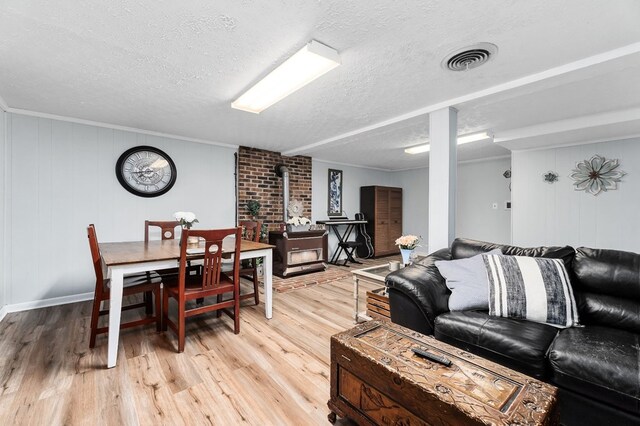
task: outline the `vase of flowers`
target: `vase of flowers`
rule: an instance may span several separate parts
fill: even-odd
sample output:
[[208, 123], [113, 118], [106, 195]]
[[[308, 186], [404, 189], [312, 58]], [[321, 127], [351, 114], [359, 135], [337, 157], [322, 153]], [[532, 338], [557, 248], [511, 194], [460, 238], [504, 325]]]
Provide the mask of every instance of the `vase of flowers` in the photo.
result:
[[[182, 228], [188, 230], [192, 227], [194, 223], [200, 223], [193, 212], [174, 212], [174, 218], [181, 223]], [[199, 243], [199, 237], [188, 237], [187, 242], [188, 246], [197, 246]]]
[[395, 240], [395, 245], [399, 246], [403, 261], [403, 264], [406, 265], [410, 263], [411, 255], [415, 248], [419, 246], [419, 242], [421, 241], [421, 237], [413, 235], [405, 235]]
[[310, 226], [311, 221], [307, 218], [303, 216], [293, 216], [288, 219], [286, 223], [288, 232], [301, 232], [308, 231]]

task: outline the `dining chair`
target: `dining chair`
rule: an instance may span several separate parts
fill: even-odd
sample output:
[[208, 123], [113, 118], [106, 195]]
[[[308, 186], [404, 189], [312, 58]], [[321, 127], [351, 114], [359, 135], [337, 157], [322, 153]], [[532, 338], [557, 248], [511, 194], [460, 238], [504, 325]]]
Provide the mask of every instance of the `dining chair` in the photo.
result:
[[[239, 275], [252, 281], [254, 289], [252, 293], [241, 294], [240, 299], [242, 300], [254, 298], [255, 305], [259, 305], [259, 280], [257, 266], [257, 259], [253, 259], [249, 261], [251, 266], [240, 268]], [[260, 242], [260, 237], [262, 226], [262, 221], [251, 221], [247, 220], [245, 221], [240, 221], [239, 225], [243, 230], [243, 239], [256, 242]]]
[[145, 220], [145, 236], [144, 241], [149, 243], [149, 233], [150, 227], [159, 227], [161, 230], [161, 240], [175, 239], [175, 228], [181, 226], [180, 221], [155, 221]]
[[[91, 321], [91, 330], [89, 347], [94, 349], [97, 334], [108, 332], [108, 327], [98, 327], [100, 317], [109, 313], [108, 309], [101, 310], [102, 302], [110, 299], [109, 279], [105, 279], [103, 271], [101, 256], [96, 232], [94, 224], [90, 224], [87, 229], [88, 238], [89, 242], [96, 280]], [[161, 331], [161, 286], [162, 280], [156, 276], [150, 280], [144, 275], [137, 274], [124, 277], [124, 281], [123, 298], [127, 296], [148, 292], [155, 296], [155, 314], [147, 312], [147, 317], [125, 323], [121, 323], [120, 328], [127, 328], [149, 324], [155, 322], [157, 331]], [[150, 300], [123, 306], [122, 311], [147, 307]]]
[[[181, 238], [179, 273], [173, 280], [164, 281], [163, 302], [162, 306], [163, 316], [163, 329], [171, 328], [178, 336], [178, 352], [183, 352], [185, 344], [185, 328], [186, 318], [212, 311], [224, 312], [234, 320], [234, 333], [238, 334], [240, 329], [239, 314], [239, 264], [241, 241], [241, 227], [225, 229], [201, 230], [183, 230]], [[188, 273], [187, 260], [188, 256], [187, 239], [190, 235], [204, 238], [203, 261], [200, 274], [196, 275]], [[224, 255], [233, 255], [233, 269], [227, 272], [222, 270], [223, 241], [226, 237], [234, 237], [233, 250], [229, 249]], [[178, 306], [177, 320], [173, 322], [169, 317], [169, 298], [175, 299]], [[202, 305], [196, 304], [194, 308], [187, 309], [187, 302], [197, 299], [203, 299]], [[216, 296], [213, 303], [206, 305], [207, 297]], [[223, 295], [232, 295], [231, 299], [222, 300]], [[228, 310], [233, 307], [233, 314]]]

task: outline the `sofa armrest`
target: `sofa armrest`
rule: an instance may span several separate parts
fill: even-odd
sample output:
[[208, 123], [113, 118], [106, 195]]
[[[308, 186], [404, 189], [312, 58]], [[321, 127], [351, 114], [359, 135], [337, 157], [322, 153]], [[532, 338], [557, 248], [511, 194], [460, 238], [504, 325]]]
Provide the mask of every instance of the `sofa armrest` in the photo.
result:
[[444, 278], [440, 274], [434, 262], [441, 260], [451, 260], [451, 254], [449, 249], [443, 249], [433, 253], [416, 264], [403, 268], [398, 271], [389, 274], [386, 279], [386, 283], [389, 293], [391, 317], [392, 322], [399, 324], [424, 334], [433, 334], [433, 327], [436, 316], [449, 311], [448, 302], [450, 292], [446, 286]]

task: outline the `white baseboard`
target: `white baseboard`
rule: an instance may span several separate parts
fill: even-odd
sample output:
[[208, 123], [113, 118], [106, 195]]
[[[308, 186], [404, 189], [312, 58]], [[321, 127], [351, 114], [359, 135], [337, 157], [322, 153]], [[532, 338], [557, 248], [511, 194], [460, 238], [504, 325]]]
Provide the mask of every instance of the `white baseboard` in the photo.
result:
[[0, 309], [0, 322], [9, 313], [18, 312], [35, 309], [66, 304], [81, 302], [89, 300], [93, 300], [94, 296], [93, 292], [79, 294], [52, 298], [33, 301], [14, 304], [6, 305]]

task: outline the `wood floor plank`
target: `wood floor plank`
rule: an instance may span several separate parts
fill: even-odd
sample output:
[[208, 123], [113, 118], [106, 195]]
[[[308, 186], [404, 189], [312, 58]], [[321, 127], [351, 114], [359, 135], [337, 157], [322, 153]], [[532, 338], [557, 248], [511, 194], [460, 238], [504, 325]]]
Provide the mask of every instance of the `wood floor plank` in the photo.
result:
[[[0, 419], [9, 419], [8, 424], [128, 425], [187, 424], [236, 425], [276, 425], [327, 424], [329, 389], [330, 336], [353, 326], [353, 281], [349, 278], [283, 293], [275, 293], [273, 319], [265, 320], [263, 303], [257, 306], [243, 301], [240, 335], [233, 334], [233, 321], [226, 316], [219, 318], [213, 313], [188, 319], [185, 353], [176, 353], [177, 339], [173, 332], [157, 333], [154, 325], [121, 331], [117, 368], [106, 369], [107, 335], [99, 336], [94, 350], [88, 348], [89, 324], [91, 303], [87, 302], [10, 314], [0, 324]], [[364, 308], [365, 292], [380, 286], [363, 282], [360, 290]], [[131, 318], [141, 313], [125, 313]]]

